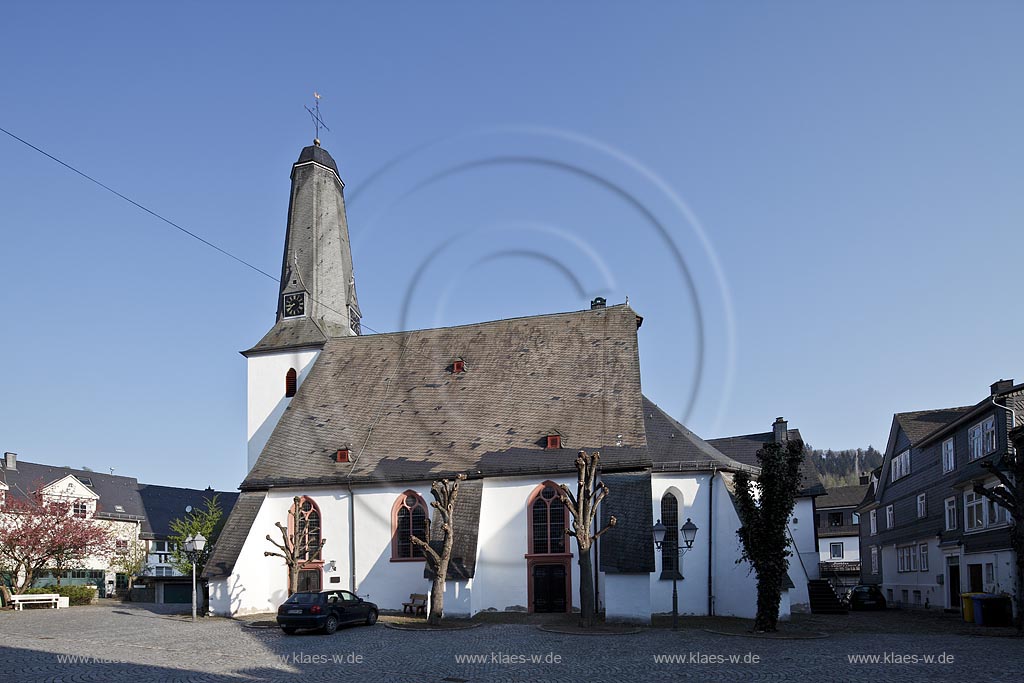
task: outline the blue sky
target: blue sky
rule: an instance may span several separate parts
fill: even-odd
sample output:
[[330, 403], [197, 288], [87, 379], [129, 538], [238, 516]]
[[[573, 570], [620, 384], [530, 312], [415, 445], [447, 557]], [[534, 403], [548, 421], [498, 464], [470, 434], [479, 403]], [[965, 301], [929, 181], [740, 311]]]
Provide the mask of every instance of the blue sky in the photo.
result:
[[[782, 414], [816, 447], [884, 446], [893, 412], [974, 403], [1000, 377], [1023, 379], [1013, 280], [1022, 252], [1024, 71], [1023, 5], [1010, 2], [526, 4], [245, 3], [11, 5], [0, 28], [0, 125], [266, 271], [279, 271], [291, 164], [314, 132], [303, 107], [316, 89], [330, 130], [321, 136], [346, 181], [360, 303], [368, 326], [383, 331], [586, 308], [592, 295], [629, 303], [646, 318], [640, 333], [644, 392], [705, 438], [763, 430]], [[114, 470], [152, 483], [233, 489], [245, 473], [245, 350], [274, 322], [276, 284], [174, 230], [7, 137], [0, 134], [0, 223], [4, 269], [0, 446], [30, 461]]]

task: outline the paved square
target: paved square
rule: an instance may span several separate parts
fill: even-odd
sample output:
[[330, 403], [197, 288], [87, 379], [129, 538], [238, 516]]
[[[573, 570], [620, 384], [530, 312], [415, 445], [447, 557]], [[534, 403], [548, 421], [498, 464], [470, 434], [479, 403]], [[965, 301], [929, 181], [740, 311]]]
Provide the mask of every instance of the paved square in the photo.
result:
[[[438, 633], [400, 631], [382, 626], [344, 628], [332, 636], [316, 634], [285, 636], [277, 630], [256, 630], [229, 619], [202, 619], [196, 624], [136, 606], [101, 606], [0, 613], [0, 680], [13, 682], [226, 681], [331, 681], [344, 680], [439, 683], [462, 680], [472, 682], [533, 681], [556, 677], [562, 681], [789, 681], [864, 681], [953, 680], [1020, 681], [1024, 642], [1016, 638], [975, 637], [953, 634], [837, 633], [820, 640], [769, 640], [715, 635], [696, 628], [681, 631], [653, 630], [634, 635], [580, 636], [546, 633], [530, 625], [487, 625], [468, 630]], [[847, 655], [886, 655], [893, 661], [874, 664], [852, 664]], [[678, 662], [655, 661], [665, 655], [677, 655]], [[919, 659], [927, 655], [936, 659], [930, 664]], [[918, 663], [909, 663], [908, 655], [918, 655]]]

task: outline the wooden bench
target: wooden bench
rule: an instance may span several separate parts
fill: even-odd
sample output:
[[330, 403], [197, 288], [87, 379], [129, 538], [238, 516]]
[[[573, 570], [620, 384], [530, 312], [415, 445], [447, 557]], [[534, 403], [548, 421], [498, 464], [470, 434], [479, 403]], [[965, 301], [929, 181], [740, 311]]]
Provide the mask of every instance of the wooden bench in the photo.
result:
[[60, 596], [57, 594], [17, 594], [10, 597], [15, 610], [22, 611], [25, 604], [49, 604], [51, 608], [58, 609]]
[[427, 594], [410, 594], [410, 602], [403, 602], [403, 613], [407, 612], [416, 615], [426, 615], [427, 601]]

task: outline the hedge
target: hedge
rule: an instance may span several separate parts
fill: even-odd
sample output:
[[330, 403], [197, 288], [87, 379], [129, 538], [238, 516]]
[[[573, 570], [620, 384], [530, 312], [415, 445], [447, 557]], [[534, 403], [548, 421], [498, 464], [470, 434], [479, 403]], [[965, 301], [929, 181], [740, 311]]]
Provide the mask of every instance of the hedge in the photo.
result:
[[63, 597], [68, 597], [70, 605], [89, 605], [97, 595], [97, 591], [95, 587], [83, 585], [64, 585], [60, 586], [52, 585], [36, 587], [25, 591], [26, 594], [57, 594]]

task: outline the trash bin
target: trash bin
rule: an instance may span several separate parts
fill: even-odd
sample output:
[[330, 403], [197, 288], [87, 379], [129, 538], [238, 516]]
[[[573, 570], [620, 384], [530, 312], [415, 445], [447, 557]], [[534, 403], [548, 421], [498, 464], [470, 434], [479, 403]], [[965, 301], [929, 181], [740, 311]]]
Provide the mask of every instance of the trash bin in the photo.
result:
[[962, 617], [964, 622], [970, 623], [974, 623], [974, 608], [972, 600], [972, 596], [979, 595], [982, 593], [965, 592], [960, 594], [962, 601]]
[[983, 603], [989, 598], [996, 597], [989, 594], [983, 593], [976, 593], [971, 596], [970, 601], [973, 607], [973, 620], [976, 625], [984, 625]]
[[1012, 622], [1012, 605], [1009, 597], [1000, 595], [986, 595], [981, 597], [980, 604], [975, 607], [976, 617], [980, 614], [977, 623], [987, 626], [1010, 626]]

